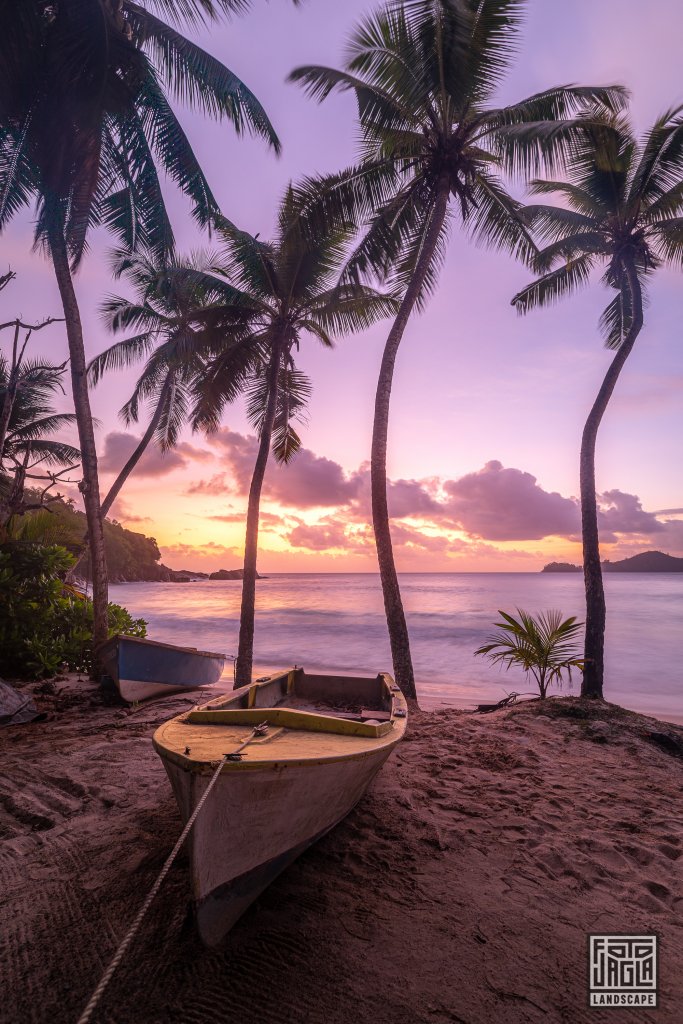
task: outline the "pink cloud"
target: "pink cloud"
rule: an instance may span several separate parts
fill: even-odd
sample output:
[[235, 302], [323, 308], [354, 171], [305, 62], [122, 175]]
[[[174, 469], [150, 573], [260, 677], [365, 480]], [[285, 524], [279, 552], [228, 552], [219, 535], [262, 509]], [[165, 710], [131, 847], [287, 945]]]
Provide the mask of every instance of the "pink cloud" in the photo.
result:
[[[104, 473], [118, 474], [140, 442], [140, 438], [125, 432], [113, 431], [104, 437], [104, 449], [99, 459], [99, 468]], [[165, 475], [188, 464], [186, 456], [173, 449], [163, 454], [157, 446], [151, 445], [146, 449], [134, 471], [137, 477], [155, 477]]]
[[189, 485], [184, 493], [188, 495], [199, 494], [204, 494], [214, 496], [223, 495], [231, 492], [231, 487], [225, 475], [220, 473], [214, 475], [207, 480], [201, 479]]
[[[424, 481], [400, 479], [395, 481], [387, 480], [387, 498], [390, 518], [399, 519], [415, 516], [426, 519], [441, 513], [441, 506], [432, 493], [436, 481]], [[353, 505], [354, 513], [369, 518], [371, 514], [371, 488], [370, 471], [368, 465], [364, 463], [351, 479], [357, 482], [357, 491]]]
[[513, 468], [504, 468], [499, 461], [489, 461], [481, 470], [444, 483], [443, 488], [448, 497], [444, 509], [461, 528], [471, 535], [494, 541], [533, 540], [551, 536], [567, 536], [575, 533], [580, 527], [579, 503], [556, 492], [547, 492], [540, 487], [532, 474]]
[[182, 456], [193, 461], [206, 462], [215, 460], [215, 454], [205, 448], [201, 448], [186, 442], [181, 442], [173, 449]]
[[[580, 509], [578, 499], [545, 490], [531, 473], [491, 460], [480, 470], [443, 482], [435, 478], [388, 480], [388, 498], [394, 543], [408, 551], [418, 549], [446, 555], [457, 552], [462, 541], [432, 531], [463, 531], [471, 538], [466, 547], [471, 553], [473, 540], [496, 542], [528, 541], [560, 536], [575, 542], [580, 536]], [[287, 467], [269, 461], [262, 497], [292, 509], [335, 508], [340, 511], [313, 524], [264, 512], [264, 528], [288, 528], [287, 539], [292, 546], [318, 552], [338, 548], [351, 552], [367, 551], [370, 519], [370, 471], [366, 462], [354, 472], [347, 472], [340, 464], [304, 447]], [[191, 484], [186, 493], [214, 495], [245, 494], [250, 486], [258, 439], [223, 428], [209, 439], [226, 470]], [[626, 535], [661, 538], [666, 534], [677, 544], [679, 527], [674, 519], [670, 528], [655, 513], [644, 510], [639, 497], [613, 488], [599, 497], [601, 534], [604, 543], [613, 543]], [[241, 523], [244, 513], [229, 511], [204, 518], [227, 523]], [[404, 522], [415, 516], [427, 525], [426, 532]]]
[[[285, 467], [270, 460], [264, 481], [263, 496], [285, 505], [300, 508], [308, 508], [345, 505], [356, 496], [360, 483], [356, 475], [348, 477], [339, 463], [302, 448], [292, 462]], [[223, 463], [227, 465], [233, 478], [238, 493], [246, 494], [249, 488], [256, 458], [258, 443], [256, 437], [243, 435], [223, 427], [209, 438], [209, 442], [221, 450]], [[202, 493], [212, 493], [204, 489]]]
[[401, 524], [394, 524], [391, 529], [392, 543], [398, 545], [419, 548], [425, 551], [448, 553], [457, 551], [469, 547], [465, 542], [455, 540], [443, 535], [437, 535], [427, 534], [418, 529]]
[[616, 488], [598, 496], [599, 506], [599, 526], [602, 538], [606, 543], [617, 539], [616, 534], [640, 534], [649, 535], [661, 533], [664, 529], [664, 524], [656, 518], [656, 514], [643, 510], [640, 499], [635, 495], [622, 492]]
[[302, 548], [315, 551], [321, 551], [333, 548], [348, 548], [348, 539], [344, 524], [339, 521], [330, 522], [310, 525], [303, 523], [297, 526], [287, 535], [287, 539], [293, 547]]
[[113, 520], [128, 524], [151, 522], [151, 517], [147, 516], [141, 516], [133, 513], [126, 502], [120, 497], [113, 502], [107, 518]]

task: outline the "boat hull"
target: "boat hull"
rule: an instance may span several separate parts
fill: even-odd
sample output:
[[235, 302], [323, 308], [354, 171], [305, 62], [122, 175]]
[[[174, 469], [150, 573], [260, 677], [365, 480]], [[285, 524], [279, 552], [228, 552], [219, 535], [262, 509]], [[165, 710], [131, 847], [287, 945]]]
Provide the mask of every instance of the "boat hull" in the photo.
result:
[[161, 724], [152, 741], [164, 764], [184, 823], [194, 819], [187, 841], [190, 858], [192, 896], [200, 935], [206, 945], [216, 945], [269, 883], [302, 852], [341, 821], [352, 810], [406, 731], [408, 707], [398, 687], [386, 673], [363, 677], [310, 674], [296, 666], [224, 695]]
[[[375, 751], [313, 766], [309, 763], [264, 765], [247, 771], [228, 768], [219, 778], [194, 826], [189, 838], [192, 889], [198, 929], [203, 942], [209, 946], [216, 945], [267, 886], [304, 851], [338, 824], [355, 806], [391, 752], [393, 746], [384, 745]], [[184, 821], [188, 819], [210, 781], [210, 776], [185, 771], [174, 763], [165, 760], [165, 766]]]
[[225, 661], [223, 655], [126, 636], [114, 636], [98, 648], [98, 655], [107, 673], [112, 679], [122, 698], [129, 703], [215, 684], [221, 677]]

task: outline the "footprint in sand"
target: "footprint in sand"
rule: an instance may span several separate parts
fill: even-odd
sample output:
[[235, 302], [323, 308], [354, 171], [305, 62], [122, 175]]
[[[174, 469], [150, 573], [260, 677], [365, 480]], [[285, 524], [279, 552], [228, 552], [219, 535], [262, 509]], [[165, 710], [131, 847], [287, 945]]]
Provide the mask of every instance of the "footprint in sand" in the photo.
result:
[[670, 860], [675, 861], [679, 859], [682, 851], [674, 846], [667, 843], [662, 843], [657, 848], [659, 852], [660, 852]]

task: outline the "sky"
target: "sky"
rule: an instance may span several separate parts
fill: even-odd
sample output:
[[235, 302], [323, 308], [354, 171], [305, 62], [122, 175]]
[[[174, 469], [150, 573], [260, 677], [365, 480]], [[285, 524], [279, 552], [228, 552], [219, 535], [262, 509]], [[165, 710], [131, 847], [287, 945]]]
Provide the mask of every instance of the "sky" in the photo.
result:
[[[403, 571], [537, 571], [549, 560], [579, 561], [578, 455], [582, 426], [611, 358], [596, 330], [599, 315], [609, 298], [598, 281], [560, 305], [520, 318], [509, 300], [530, 278], [510, 257], [476, 248], [455, 226], [437, 291], [424, 314], [412, 317], [396, 363], [389, 440], [390, 514], [398, 567]], [[176, 106], [225, 216], [252, 233], [271, 234], [279, 197], [290, 179], [347, 166], [356, 155], [354, 102], [347, 94], [316, 105], [284, 80], [291, 69], [306, 62], [339, 65], [350, 29], [374, 5], [358, 0], [309, 0], [298, 8], [279, 0], [257, 0], [247, 15], [197, 32], [194, 38], [242, 78], [263, 103], [284, 145], [279, 159], [259, 140], [236, 137], [233, 129]], [[375, 383], [389, 323], [385, 322], [340, 342], [332, 353], [309, 341], [299, 359], [315, 384], [298, 458], [286, 469], [269, 464], [264, 490], [259, 567], [260, 571], [376, 571], [376, 561], [370, 524], [368, 464]], [[654, 548], [683, 556], [683, 347], [680, 342], [683, 293], [681, 274], [665, 270], [652, 283], [643, 331], [623, 372], [598, 436], [597, 469], [603, 557], [613, 559]], [[632, 120], [641, 132], [664, 110], [683, 101], [680, 56], [683, 10], [678, 0], [653, 0], [645, 9], [640, 0], [530, 0], [516, 65], [501, 90], [500, 100], [510, 102], [557, 83], [626, 84], [632, 92]], [[111, 512], [120, 522], [157, 538], [165, 564], [175, 568], [234, 568], [242, 562], [246, 494], [255, 456], [255, 441], [240, 402], [227, 409], [220, 431], [211, 438], [187, 432], [178, 450], [163, 457], [155, 450], [146, 455]], [[0, 270], [10, 265], [18, 277], [0, 298], [3, 321], [18, 314], [36, 320], [59, 313], [59, 300], [49, 264], [31, 250], [32, 215], [14, 219], [1, 241]], [[147, 421], [126, 428], [116, 414], [133, 390], [134, 370], [108, 376], [92, 393], [103, 492], [130, 454]], [[107, 255], [112, 239], [98, 232], [76, 280], [90, 358], [112, 342], [98, 318], [98, 307], [105, 295], [125, 289], [109, 277]], [[186, 202], [168, 187], [168, 201], [179, 247], [188, 252], [208, 244], [192, 224]], [[63, 327], [57, 323], [34, 337], [31, 351], [61, 360], [68, 354]]]

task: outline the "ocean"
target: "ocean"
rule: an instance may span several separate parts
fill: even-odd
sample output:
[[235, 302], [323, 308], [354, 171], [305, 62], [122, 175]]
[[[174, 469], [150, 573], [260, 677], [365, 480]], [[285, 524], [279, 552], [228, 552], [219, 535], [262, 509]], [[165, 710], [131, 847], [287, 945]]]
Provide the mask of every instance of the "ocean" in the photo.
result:
[[[496, 701], [510, 691], [531, 691], [522, 671], [503, 671], [472, 654], [491, 631], [499, 609], [512, 612], [518, 607], [531, 612], [556, 609], [583, 618], [583, 582], [581, 574], [499, 573], [415, 574], [400, 576], [420, 703], [426, 708], [442, 706], [468, 707], [474, 703]], [[295, 664], [311, 670], [366, 674], [392, 670], [378, 574], [275, 574], [257, 582], [255, 669], [258, 675]], [[607, 574], [605, 580], [607, 611], [605, 698], [632, 709], [664, 719], [683, 722], [683, 574]], [[149, 638], [235, 655], [237, 646], [241, 585], [240, 581], [205, 581], [181, 584], [139, 583], [111, 585], [109, 599], [127, 607], [134, 616], [147, 619]], [[564, 693], [579, 693], [580, 673], [575, 673], [572, 686], [564, 685]], [[232, 675], [232, 663], [226, 663], [226, 675]]]

